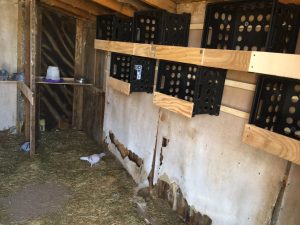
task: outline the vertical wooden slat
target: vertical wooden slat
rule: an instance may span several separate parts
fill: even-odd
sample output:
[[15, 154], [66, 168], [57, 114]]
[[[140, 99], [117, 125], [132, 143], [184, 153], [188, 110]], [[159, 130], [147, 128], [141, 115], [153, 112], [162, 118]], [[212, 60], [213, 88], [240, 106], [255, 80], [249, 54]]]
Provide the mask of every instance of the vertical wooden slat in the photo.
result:
[[[31, 91], [35, 94], [36, 88], [35, 82], [36, 72], [36, 56], [37, 50], [36, 46], [37, 42], [37, 7], [36, 0], [30, 0], [30, 87]], [[32, 104], [31, 106], [30, 104], [30, 156], [34, 156], [36, 149], [36, 104]]]
[[[75, 58], [74, 78], [76, 79], [76, 77], [84, 75], [83, 74], [84, 70], [84, 64], [83, 60], [85, 44], [85, 39], [86, 35], [84, 35], [84, 22], [81, 20], [77, 19], [76, 24], [76, 37]], [[83, 107], [83, 87], [78, 86], [80, 87], [74, 87], [73, 104], [73, 112], [72, 127], [75, 129], [82, 130]]]

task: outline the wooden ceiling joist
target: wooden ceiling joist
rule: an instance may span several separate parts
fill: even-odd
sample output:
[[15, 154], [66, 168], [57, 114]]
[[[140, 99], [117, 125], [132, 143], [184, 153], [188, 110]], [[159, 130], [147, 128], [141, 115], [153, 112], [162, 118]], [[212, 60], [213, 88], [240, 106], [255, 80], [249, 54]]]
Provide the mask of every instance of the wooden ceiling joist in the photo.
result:
[[75, 8], [79, 9], [95, 16], [104, 14], [111, 13], [111, 11], [107, 9], [106, 9], [98, 4], [92, 3], [93, 2], [88, 2], [84, 0], [71, 0], [73, 1], [67, 0], [57, 0], [59, 1], [69, 5]]
[[112, 10], [124, 15], [131, 17], [133, 17], [135, 11], [131, 6], [127, 4], [121, 3], [115, 0], [92, 0], [92, 2], [96, 3], [105, 7]]
[[68, 4], [65, 3], [58, 0], [41, 0], [41, 4], [42, 2], [44, 5], [53, 7], [58, 9], [61, 11], [66, 12], [66, 13], [74, 16], [79, 18], [86, 19], [95, 20], [96, 18], [95, 16], [80, 9], [73, 7]]
[[176, 13], [176, 5], [177, 7], [176, 3], [171, 0], [162, 0], [164, 1], [160, 0], [140, 0], [154, 7], [166, 10], [173, 13]]

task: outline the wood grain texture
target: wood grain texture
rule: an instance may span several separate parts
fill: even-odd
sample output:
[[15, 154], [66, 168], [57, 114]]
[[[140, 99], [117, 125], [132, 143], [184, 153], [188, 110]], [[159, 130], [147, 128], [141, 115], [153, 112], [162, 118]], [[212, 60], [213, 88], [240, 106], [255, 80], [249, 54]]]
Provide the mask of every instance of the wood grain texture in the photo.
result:
[[298, 54], [282, 54], [278, 53], [260, 52], [252, 52], [251, 59], [249, 67], [249, 72], [254, 72], [258, 73], [269, 74], [277, 76], [286, 77], [297, 79], [300, 79], [300, 68], [299, 70], [300, 64], [300, 55]]
[[24, 82], [20, 81], [19, 81], [17, 85], [18, 87], [18, 88], [27, 99], [30, 103], [32, 105], [34, 104], [34, 100], [33, 93], [31, 90]]
[[184, 116], [190, 118], [192, 118], [193, 114], [194, 103], [193, 103], [183, 100], [167, 95], [158, 92], [154, 92], [153, 102], [155, 105], [168, 110]]
[[254, 125], [246, 124], [243, 136], [243, 142], [251, 146], [267, 152], [297, 164], [300, 165], [300, 141], [266, 130], [255, 126]]
[[112, 88], [126, 95], [130, 95], [130, 84], [126, 82], [110, 77], [108, 79], [108, 85]]
[[118, 2], [119, 1], [111, 0], [104, 0], [106, 1], [100, 0], [92, 0], [92, 2], [96, 3], [105, 7], [112, 10], [124, 15], [131, 17], [133, 17], [134, 13], [135, 10], [131, 7], [130, 7], [126, 4]]
[[249, 113], [242, 111], [232, 108], [222, 105], [220, 108], [220, 111], [223, 112], [239, 117], [245, 119], [249, 119], [250, 115]]
[[146, 3], [157, 8], [163, 9], [173, 13], [176, 13], [176, 7], [177, 7], [176, 3], [175, 3], [171, 0], [162, 0], [164, 1], [158, 0], [141, 0], [141, 1]]
[[204, 49], [203, 52], [203, 60], [202, 65], [205, 66], [212, 67], [242, 71], [248, 71], [249, 65], [250, 64], [251, 52], [249, 51], [240, 51], [230, 50], [210, 49]]
[[255, 91], [256, 87], [256, 85], [243, 82], [236, 81], [227, 79], [225, 81], [225, 86], [233, 87], [245, 90], [254, 91]]

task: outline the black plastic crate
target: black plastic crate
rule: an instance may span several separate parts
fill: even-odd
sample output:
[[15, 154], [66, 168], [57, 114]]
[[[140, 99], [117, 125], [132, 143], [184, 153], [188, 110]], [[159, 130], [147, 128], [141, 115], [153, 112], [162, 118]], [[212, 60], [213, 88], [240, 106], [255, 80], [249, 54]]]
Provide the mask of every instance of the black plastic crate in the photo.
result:
[[279, 78], [268, 76], [263, 76], [263, 74], [258, 83], [255, 96], [250, 119], [250, 123], [262, 128], [299, 140], [300, 140], [300, 100], [299, 102], [300, 94], [300, 81], [292, 79], [284, 78]]
[[190, 25], [191, 15], [186, 13], [180, 14], [175, 14], [160, 10], [156, 10], [154, 11], [140, 11], [135, 13], [134, 18], [134, 36], [133, 38], [134, 42], [141, 43], [160, 44], [165, 45], [186, 46], [188, 45], [189, 31]]
[[295, 5], [289, 5], [280, 3], [276, 0], [263, 0], [259, 1], [236, 1], [216, 3], [212, 3], [207, 5], [205, 20], [204, 30], [201, 47], [208, 48], [222, 49], [241, 50], [267, 51], [274, 52], [294, 53], [297, 41], [299, 28], [299, 8]]
[[132, 18], [128, 17], [119, 16], [113, 15], [103, 15], [101, 16], [97, 16], [97, 31], [96, 38], [98, 39], [105, 40], [132, 42], [133, 28], [133, 22]]
[[156, 90], [161, 93], [194, 103], [193, 115], [202, 114], [219, 115], [224, 86], [226, 75], [226, 70], [202, 67], [194, 65], [161, 60], [159, 66], [159, 71], [157, 81]]
[[111, 71], [110, 75], [114, 78], [121, 80], [125, 82], [130, 83], [130, 92], [143, 92], [152, 93], [153, 91], [154, 79], [156, 60], [147, 58], [132, 56], [123, 54], [115, 53], [111, 53]]

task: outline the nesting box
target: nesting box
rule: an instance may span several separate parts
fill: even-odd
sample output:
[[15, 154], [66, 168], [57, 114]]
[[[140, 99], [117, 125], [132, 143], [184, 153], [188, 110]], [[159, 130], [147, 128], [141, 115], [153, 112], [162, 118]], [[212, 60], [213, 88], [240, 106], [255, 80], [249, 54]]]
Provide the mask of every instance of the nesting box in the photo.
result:
[[132, 41], [133, 23], [132, 18], [123, 16], [109, 15], [103, 15], [101, 16], [97, 16], [97, 30], [96, 37], [97, 39], [106, 40], [119, 41], [130, 42]]
[[[187, 106], [186, 111], [183, 107], [185, 117], [191, 117], [197, 114], [203, 114], [218, 115], [220, 111], [220, 107], [222, 98], [226, 74], [226, 70], [202, 67], [194, 65], [181, 63], [177, 63], [169, 61], [165, 61], [161, 60], [159, 66], [159, 70], [156, 87], [157, 92], [166, 95], [162, 98], [170, 102], [166, 104], [172, 105], [173, 110], [176, 105], [177, 104], [179, 108], [181, 103]], [[155, 103], [158, 105], [164, 107], [164, 103], [157, 101], [159, 97], [157, 93]], [[176, 99], [180, 99], [180, 101], [176, 103]], [[170, 99], [166, 96], [172, 97]], [[174, 110], [170, 111], [178, 111]]]
[[180, 14], [175, 14], [160, 10], [151, 11], [140, 11], [135, 13], [134, 18], [134, 34], [133, 41], [139, 43], [159, 44], [163, 45], [188, 46], [189, 31], [190, 25], [191, 15], [186, 13]]
[[243, 50], [264, 51], [287, 53], [294, 53], [298, 36], [299, 26], [299, 8], [294, 5], [281, 3], [276, 0], [257, 0], [255, 1], [237, 1], [213, 3], [207, 5], [202, 43], [201, 47], [219, 49]]
[[[154, 78], [156, 61], [157, 60], [139, 57], [123, 54], [116, 53], [112, 53], [111, 58], [111, 69], [110, 78], [113, 78], [115, 83], [118, 83], [119, 86], [122, 86], [124, 91], [120, 91], [126, 94], [130, 94], [132, 92], [143, 92], [152, 93], [153, 91]], [[114, 82], [110, 81], [112, 87]]]
[[268, 76], [262, 76], [257, 85], [254, 103], [253, 104], [250, 120], [250, 123], [262, 128], [299, 140], [300, 140], [300, 81], [298, 80]]

